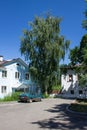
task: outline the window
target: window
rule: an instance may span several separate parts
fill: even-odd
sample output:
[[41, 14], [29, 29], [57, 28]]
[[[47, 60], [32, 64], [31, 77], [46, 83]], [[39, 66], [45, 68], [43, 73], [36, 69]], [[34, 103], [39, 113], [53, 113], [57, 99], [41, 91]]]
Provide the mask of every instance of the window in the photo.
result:
[[18, 63], [15, 65], [20, 66], [20, 64]]
[[71, 94], [74, 94], [74, 90], [71, 90]]
[[81, 90], [79, 90], [79, 94], [83, 94], [83, 91]]
[[6, 93], [7, 87], [6, 86], [2, 86], [1, 88], [1, 92], [4, 93]]
[[69, 82], [72, 81], [73, 81], [73, 75], [70, 74], [69, 77]]
[[15, 72], [15, 78], [18, 79], [19, 79], [19, 72]]
[[14, 93], [16, 89], [14, 88], [12, 88], [12, 93]]
[[2, 71], [2, 77], [7, 77], [7, 71]]
[[28, 80], [29, 80], [29, 73], [26, 73], [25, 75], [25, 79]]

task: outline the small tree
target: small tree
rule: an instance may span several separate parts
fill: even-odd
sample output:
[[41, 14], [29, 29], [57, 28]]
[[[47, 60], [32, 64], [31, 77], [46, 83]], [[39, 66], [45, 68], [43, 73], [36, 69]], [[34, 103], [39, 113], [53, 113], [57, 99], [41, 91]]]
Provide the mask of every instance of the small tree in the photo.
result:
[[[79, 79], [80, 86], [85, 87], [87, 86], [87, 34], [85, 34], [82, 38], [81, 42], [80, 43], [80, 50], [79, 48], [80, 52], [79, 50], [80, 54], [80, 58], [79, 56], [80, 60], [81, 65], [82, 64], [81, 68], [80, 81]], [[82, 21], [82, 26], [87, 32], [87, 0], [85, 0], [86, 4], [86, 9], [84, 13], [85, 15], [85, 20]]]
[[73, 65], [77, 65], [75, 64], [79, 63], [79, 47], [77, 45], [75, 48], [70, 50], [70, 54], [69, 58], [71, 62], [70, 64]]
[[[85, 88], [87, 85], [87, 34], [84, 34], [81, 40], [80, 45], [75, 47], [74, 49], [70, 50], [70, 57], [71, 63], [70, 64], [75, 66], [75, 71], [78, 73], [79, 77], [79, 83], [80, 87]], [[87, 32], [87, 6], [86, 4], [86, 9], [84, 13], [85, 15], [85, 20], [82, 21], [82, 26]], [[87, 0], [85, 0], [85, 1], [87, 5]], [[78, 64], [80, 65], [76, 67], [77, 64]]]
[[86, 61], [85, 63], [87, 56], [86, 58], [87, 52], [86, 53], [87, 49], [87, 34], [85, 34], [82, 38], [80, 43], [79, 52], [79, 56], [78, 54], [79, 58], [79, 62], [82, 63], [86, 64]]

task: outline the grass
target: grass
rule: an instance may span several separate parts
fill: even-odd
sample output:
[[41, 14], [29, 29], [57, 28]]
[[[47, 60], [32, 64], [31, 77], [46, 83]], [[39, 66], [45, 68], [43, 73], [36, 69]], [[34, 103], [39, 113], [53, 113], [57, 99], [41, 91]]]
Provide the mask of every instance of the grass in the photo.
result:
[[21, 92], [14, 92], [16, 93], [12, 93], [12, 95], [5, 96], [3, 99], [0, 99], [0, 102], [4, 102], [13, 101], [18, 101], [18, 97], [20, 93]]
[[49, 94], [45, 94], [45, 93], [41, 96], [44, 98], [49, 98]]
[[83, 113], [87, 113], [87, 99], [77, 99], [73, 104], [72, 102], [69, 108], [69, 109], [74, 111]]

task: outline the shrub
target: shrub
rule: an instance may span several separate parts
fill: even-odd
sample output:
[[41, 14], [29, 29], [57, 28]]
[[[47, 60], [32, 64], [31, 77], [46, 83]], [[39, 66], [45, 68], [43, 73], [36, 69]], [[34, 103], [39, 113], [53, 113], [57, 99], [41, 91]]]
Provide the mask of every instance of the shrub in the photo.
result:
[[12, 93], [12, 95], [8, 95], [6, 96], [2, 99], [0, 99], [0, 102], [5, 101], [17, 101], [18, 99], [18, 95], [19, 97], [20, 92], [14, 92], [16, 93]]
[[52, 89], [52, 93], [60, 93], [61, 89], [61, 85], [56, 85], [58, 86], [53, 86]]
[[48, 98], [49, 96], [49, 94], [45, 94], [45, 93], [41, 96], [44, 98]]

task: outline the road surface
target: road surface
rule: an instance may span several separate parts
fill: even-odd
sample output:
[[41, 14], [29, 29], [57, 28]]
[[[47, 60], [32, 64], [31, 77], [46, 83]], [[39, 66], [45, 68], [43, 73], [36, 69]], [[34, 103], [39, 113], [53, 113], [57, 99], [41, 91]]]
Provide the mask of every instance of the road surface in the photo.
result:
[[71, 114], [66, 111], [66, 106], [72, 102], [72, 100], [66, 99], [53, 98], [49, 99], [44, 99], [40, 102], [26, 103], [11, 102], [9, 103], [0, 103], [0, 130], [87, 130], [87, 119], [83, 118], [85, 117], [78, 116], [75, 114]]

